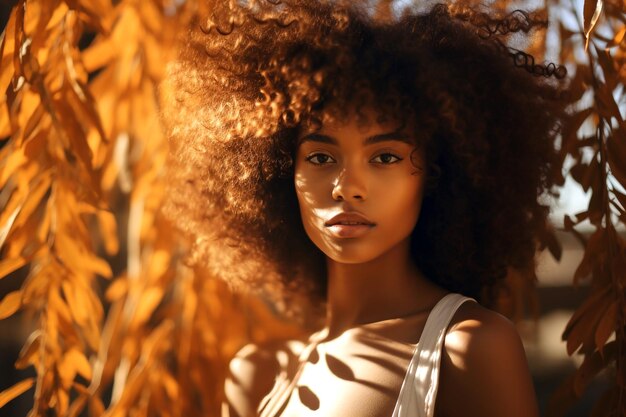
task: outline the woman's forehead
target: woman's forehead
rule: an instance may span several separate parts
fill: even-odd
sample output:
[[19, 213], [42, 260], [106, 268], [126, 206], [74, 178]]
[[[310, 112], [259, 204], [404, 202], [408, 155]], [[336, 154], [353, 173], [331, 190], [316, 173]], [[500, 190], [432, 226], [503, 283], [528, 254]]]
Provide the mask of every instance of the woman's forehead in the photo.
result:
[[305, 135], [309, 133], [323, 131], [331, 131], [339, 129], [347, 125], [353, 125], [362, 130], [379, 129], [387, 131], [410, 131], [413, 125], [413, 118], [410, 112], [399, 114], [393, 114], [385, 109], [376, 107], [372, 105], [364, 105], [352, 104], [341, 108], [335, 105], [328, 106], [318, 113], [304, 120], [300, 127], [300, 135]]

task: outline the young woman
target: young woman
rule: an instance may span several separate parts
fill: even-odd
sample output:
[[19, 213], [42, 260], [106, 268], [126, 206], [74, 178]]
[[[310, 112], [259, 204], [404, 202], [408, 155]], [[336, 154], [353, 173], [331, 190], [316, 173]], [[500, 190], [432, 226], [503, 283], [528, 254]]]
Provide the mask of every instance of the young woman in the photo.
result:
[[555, 140], [562, 115], [555, 67], [534, 64], [531, 56], [506, 46], [510, 33], [526, 33], [545, 22], [520, 10], [497, 19], [467, 7], [436, 5], [429, 12], [410, 14], [390, 23], [374, 21], [364, 7], [325, 1], [235, 2], [221, 14], [218, 7], [208, 19], [195, 21], [189, 41], [168, 74], [176, 93], [177, 111], [166, 115], [172, 140], [174, 187], [168, 210], [195, 239], [194, 255], [217, 274], [241, 285], [253, 285], [291, 312], [307, 313], [300, 303], [288, 303], [297, 294], [305, 294], [310, 305], [321, 307], [320, 329], [307, 341], [245, 346], [233, 360], [225, 389], [229, 416], [508, 416], [538, 416], [538, 411], [522, 344], [513, 324], [484, 306], [508, 269], [532, 266], [536, 236], [545, 226], [547, 210], [537, 199], [554, 185]]

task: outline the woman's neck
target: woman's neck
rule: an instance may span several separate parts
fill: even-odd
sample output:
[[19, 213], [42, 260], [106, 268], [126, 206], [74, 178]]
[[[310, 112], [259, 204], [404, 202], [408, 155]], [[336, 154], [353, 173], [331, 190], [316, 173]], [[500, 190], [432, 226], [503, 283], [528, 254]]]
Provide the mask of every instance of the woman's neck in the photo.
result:
[[338, 263], [327, 258], [328, 274], [327, 310], [326, 324], [328, 331], [327, 338], [331, 339], [340, 335], [346, 330], [363, 324], [402, 317], [419, 312], [430, 306], [434, 300], [446, 292], [433, 284], [424, 277], [411, 259], [409, 240], [407, 239], [381, 256], [367, 263], [353, 264]]

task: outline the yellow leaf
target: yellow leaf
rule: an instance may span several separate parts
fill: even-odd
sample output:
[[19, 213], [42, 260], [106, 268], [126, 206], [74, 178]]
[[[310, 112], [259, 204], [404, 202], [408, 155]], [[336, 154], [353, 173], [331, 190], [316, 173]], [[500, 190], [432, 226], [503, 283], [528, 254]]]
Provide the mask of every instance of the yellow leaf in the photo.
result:
[[105, 0], [79, 0], [81, 10], [82, 10], [95, 17], [99, 19], [98, 20], [102, 25], [102, 30], [107, 30], [108, 26], [106, 21], [106, 17], [113, 16], [113, 10], [111, 1]]
[[72, 359], [70, 351], [64, 354], [57, 366], [57, 370], [59, 377], [60, 383], [57, 387], [57, 390], [68, 390], [71, 386], [74, 380], [76, 373], [76, 369]]
[[8, 108], [3, 104], [0, 98], [0, 138], [4, 138], [9, 136], [13, 133], [11, 127]]
[[0, 319], [6, 318], [14, 314], [21, 306], [22, 292], [21, 290], [17, 290], [9, 293], [0, 301]]
[[0, 393], [0, 408], [2, 407], [10, 401], [25, 392], [32, 387], [34, 382], [34, 378], [28, 378], [22, 381], [21, 381], [9, 388], [1, 392]]
[[45, 203], [44, 198], [51, 185], [51, 177], [49, 172], [42, 172], [38, 177], [33, 180], [29, 189], [28, 194], [24, 202], [17, 218], [15, 219], [13, 227], [18, 228], [24, 224], [31, 215], [36, 215], [35, 209], [43, 203]]
[[105, 250], [108, 255], [113, 255], [117, 253], [119, 249], [119, 243], [117, 235], [117, 228], [115, 216], [109, 211], [103, 210], [99, 210], [97, 214], [98, 223], [100, 227], [101, 232], [104, 243]]
[[86, 325], [90, 312], [86, 306], [86, 300], [78, 296], [76, 289], [77, 284], [68, 282], [70, 281], [65, 280], [61, 285], [64, 295], [71, 313], [75, 321], [78, 325], [82, 326]]
[[56, 415], [65, 415], [69, 407], [69, 394], [67, 390], [61, 389], [56, 389], [55, 391], [57, 403], [56, 404]]
[[0, 262], [0, 278], [6, 277], [9, 274], [23, 266], [28, 262], [22, 257], [15, 257], [17, 258], [6, 259]]
[[86, 138], [86, 131], [85, 127], [81, 125], [74, 110], [69, 106], [70, 96], [75, 93], [71, 89], [67, 88], [62, 96], [58, 99], [53, 99], [53, 107], [60, 122], [63, 127], [64, 133], [69, 142], [66, 146], [72, 152], [73, 156], [76, 156], [78, 161], [82, 162], [84, 170], [92, 172], [92, 152], [87, 143]]
[[16, 150], [10, 143], [6, 148], [12, 147], [15, 149], [10, 149], [11, 152], [7, 155], [7, 158], [2, 161], [0, 173], [0, 187], [4, 187], [10, 177], [14, 175], [22, 165], [26, 162], [26, 158], [24, 156], [23, 149], [17, 148]]
[[152, 277], [158, 277], [166, 273], [170, 266], [170, 252], [163, 250], [157, 250], [152, 254], [152, 258], [149, 263], [148, 271], [148, 275]]
[[0, 47], [0, 91], [5, 93], [14, 74], [13, 54], [15, 49], [15, 33], [16, 13], [11, 13], [6, 27], [2, 34], [2, 41]]
[[112, 60], [114, 59], [119, 52], [110, 38], [97, 38], [87, 49], [83, 51], [82, 56], [83, 65], [84, 65], [87, 71], [92, 72], [108, 64]]
[[[99, 324], [94, 316], [90, 314], [87, 326], [83, 330], [83, 335], [89, 346], [93, 351], [97, 350], [100, 343], [101, 335]], [[99, 316], [97, 319], [99, 320]]]
[[34, 136], [43, 126], [42, 119], [45, 113], [45, 109], [43, 105], [39, 105], [29, 117], [27, 122], [23, 129], [23, 140], [27, 140]]
[[61, 296], [58, 288], [50, 290], [49, 294], [48, 305], [48, 311], [51, 312], [53, 311], [56, 312], [60, 320], [71, 325], [72, 323], [72, 318], [70, 308]]
[[179, 398], [179, 385], [177, 381], [166, 371], [162, 371], [160, 377], [161, 382], [170, 400], [176, 402]]
[[621, 44], [626, 34], [626, 25], [625, 25], [621, 27], [621, 28], [615, 35], [611, 41], [607, 43], [606, 48], [611, 48]]
[[89, 409], [90, 411], [89, 415], [93, 417], [94, 416], [103, 416], [105, 413], [105, 409], [104, 405], [102, 401], [98, 396], [93, 396], [93, 395], [89, 397]]
[[[20, 210], [23, 203], [23, 198], [16, 207], [12, 207], [10, 212], [5, 206], [6, 213], [10, 213], [7, 219], [0, 219], [0, 248], [2, 248], [7, 237], [13, 225], [13, 223], [18, 215]], [[17, 200], [17, 198], [14, 199]]]
[[68, 8], [65, 2], [60, 2], [55, 9], [53, 13], [50, 18], [46, 24], [46, 30], [48, 30], [59, 24], [63, 19], [68, 12]]
[[72, 385], [76, 372], [77, 372], [87, 380], [91, 380], [92, 376], [92, 369], [90, 363], [81, 351], [75, 348], [73, 348], [64, 354], [63, 358], [59, 366], [59, 374], [62, 380], [64, 387], [68, 389]]
[[148, 289], [142, 294], [133, 319], [134, 324], [139, 325], [143, 323], [148, 320], [148, 319], [162, 299], [164, 292], [162, 288], [158, 287], [154, 287]]
[[65, 233], [58, 232], [56, 236], [56, 242], [58, 249], [58, 255], [69, 268], [78, 273], [85, 272], [95, 273], [106, 278], [110, 278], [112, 274], [110, 266], [106, 261], [98, 257], [91, 251], [86, 248], [76, 238], [69, 236]]
[[128, 290], [128, 281], [126, 277], [120, 277], [113, 282], [107, 289], [105, 295], [106, 299], [110, 302], [114, 302], [118, 300], [126, 294]]
[[36, 330], [31, 334], [19, 353], [18, 359], [15, 364], [16, 369], [24, 369], [31, 364], [35, 365], [38, 361], [39, 357], [39, 352], [41, 340], [41, 334], [42, 334], [40, 330]]
[[78, 417], [84, 409], [86, 403], [90, 395], [87, 389], [83, 390], [88, 392], [84, 392], [78, 387], [82, 387], [80, 384], [74, 383], [73, 386], [79, 393], [78, 397], [73, 400], [69, 408], [66, 417]]

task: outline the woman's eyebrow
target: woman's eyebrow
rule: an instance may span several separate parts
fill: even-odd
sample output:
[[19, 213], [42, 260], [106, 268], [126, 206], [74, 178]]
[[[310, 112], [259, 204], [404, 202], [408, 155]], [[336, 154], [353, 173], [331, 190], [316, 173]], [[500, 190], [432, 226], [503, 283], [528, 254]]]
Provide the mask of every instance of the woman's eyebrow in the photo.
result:
[[[363, 145], [369, 145], [386, 141], [398, 141], [412, 145], [416, 143], [407, 135], [400, 132], [390, 132], [388, 133], [379, 134], [367, 137], [363, 142]], [[298, 146], [308, 141], [317, 142], [335, 145], [339, 145], [338, 141], [333, 137], [318, 133], [311, 133], [300, 138], [298, 142]]]

